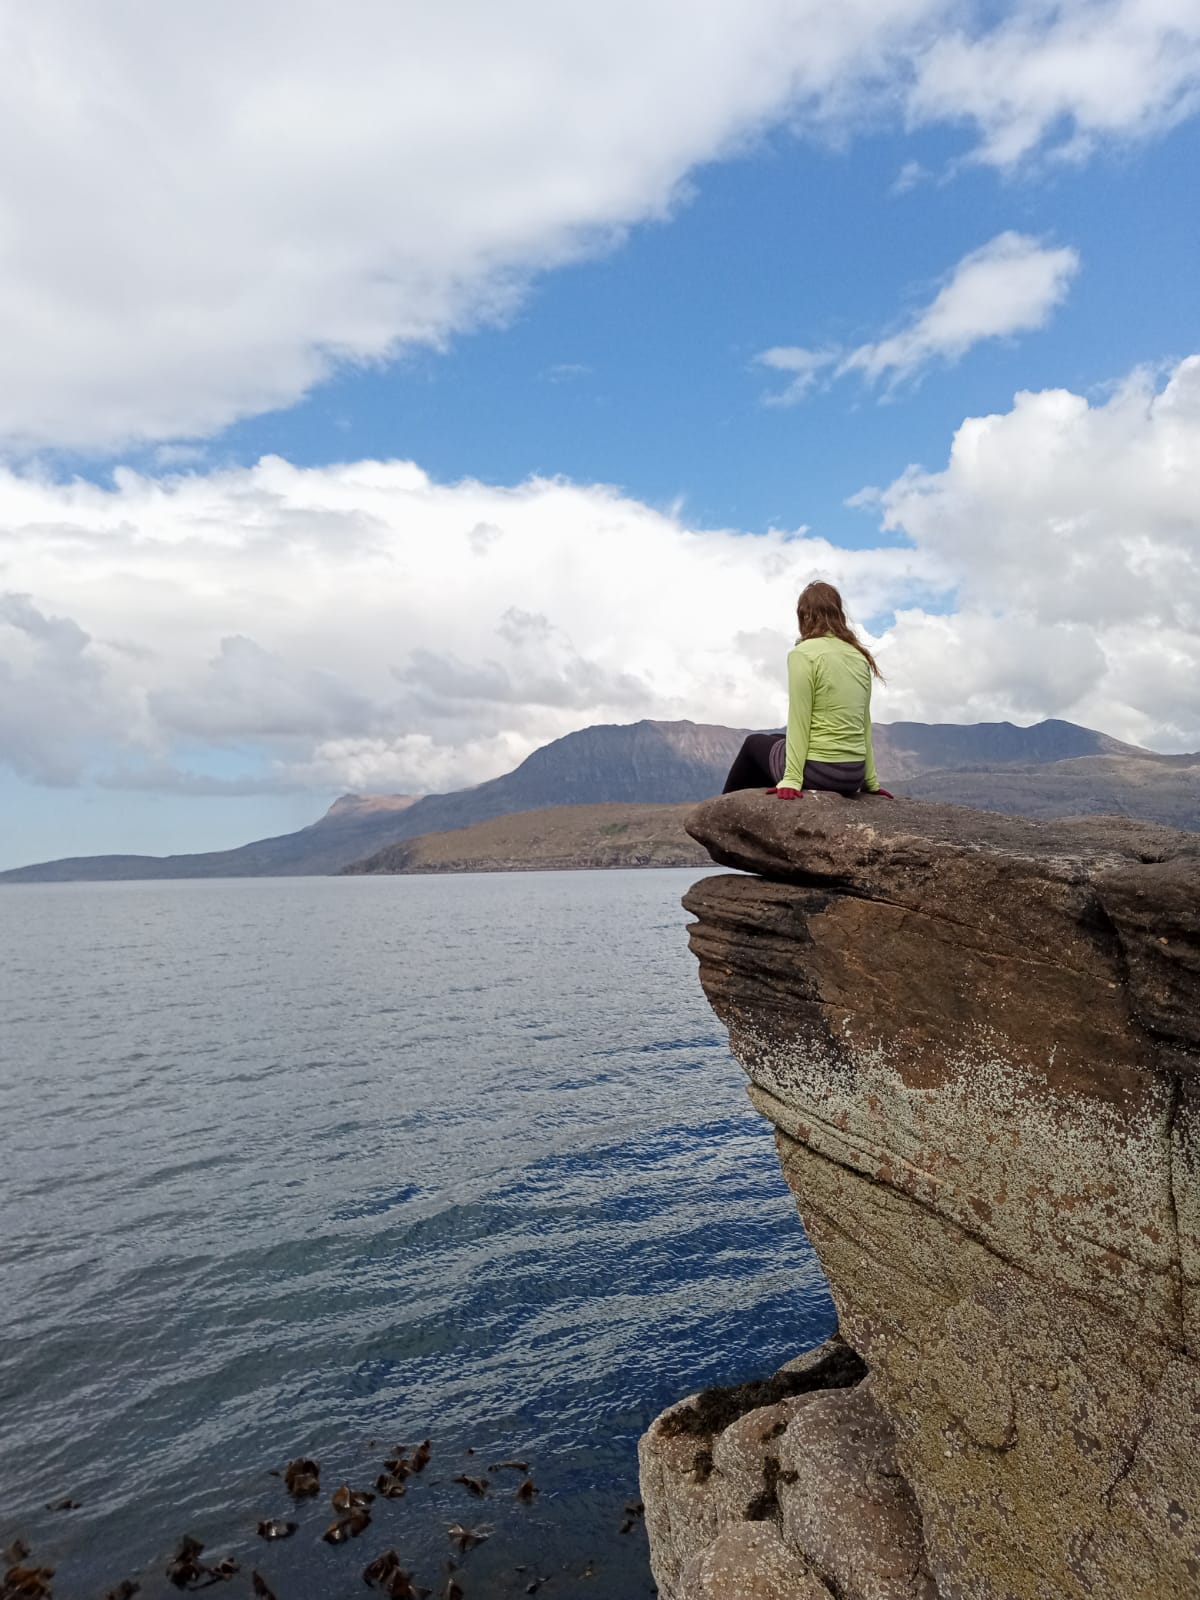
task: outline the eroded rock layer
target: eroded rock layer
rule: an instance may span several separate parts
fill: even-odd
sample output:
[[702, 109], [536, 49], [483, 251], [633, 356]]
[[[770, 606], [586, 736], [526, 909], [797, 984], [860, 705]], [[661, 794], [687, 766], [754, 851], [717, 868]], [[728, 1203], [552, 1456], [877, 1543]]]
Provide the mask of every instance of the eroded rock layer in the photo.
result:
[[850, 1600], [1064, 1600], [1175, 1600], [1200, 1594], [1200, 843], [1195, 836], [1110, 818], [1038, 823], [949, 807], [821, 795], [792, 803], [740, 793], [699, 806], [687, 826], [717, 861], [755, 875], [708, 877], [686, 896], [703, 985], [751, 1082], [751, 1098], [774, 1125], [781, 1162], [838, 1304], [841, 1334], [870, 1372], [856, 1389], [778, 1402], [774, 1497], [767, 1516], [754, 1518], [723, 1489], [758, 1422], [735, 1422], [711, 1444], [713, 1488], [666, 1470], [673, 1449], [659, 1421], [642, 1448], [656, 1576], [667, 1600], [700, 1600], [742, 1549], [765, 1574], [745, 1594], [809, 1596], [815, 1582]]

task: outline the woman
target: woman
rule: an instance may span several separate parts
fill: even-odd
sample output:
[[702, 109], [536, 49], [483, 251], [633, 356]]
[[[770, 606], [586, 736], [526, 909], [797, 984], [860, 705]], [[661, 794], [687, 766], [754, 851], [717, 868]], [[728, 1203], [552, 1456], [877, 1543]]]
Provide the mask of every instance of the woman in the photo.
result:
[[879, 786], [872, 748], [870, 712], [871, 679], [881, 677], [874, 659], [847, 622], [839, 592], [830, 584], [816, 580], [803, 590], [796, 605], [800, 639], [788, 655], [789, 706], [786, 738], [771, 734], [749, 734], [731, 768], [723, 792], [774, 784], [767, 792], [787, 800], [800, 797], [805, 789], [833, 791], [849, 797], [861, 791], [893, 798]]

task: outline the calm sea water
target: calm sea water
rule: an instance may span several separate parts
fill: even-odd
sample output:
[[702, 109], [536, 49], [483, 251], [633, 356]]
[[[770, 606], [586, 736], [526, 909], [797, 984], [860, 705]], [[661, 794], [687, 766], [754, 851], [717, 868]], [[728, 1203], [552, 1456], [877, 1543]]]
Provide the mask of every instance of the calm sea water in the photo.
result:
[[[57, 1573], [55, 1595], [98, 1599], [123, 1576], [138, 1578], [145, 1596], [169, 1594], [162, 1568], [183, 1532], [243, 1564], [223, 1593], [248, 1596], [255, 1566], [282, 1600], [362, 1595], [362, 1566], [388, 1547], [440, 1594], [452, 1521], [495, 1529], [462, 1563], [467, 1600], [527, 1593], [620, 1600], [653, 1593], [641, 1526], [621, 1534], [625, 1500], [636, 1499], [636, 1439], [660, 1407], [701, 1385], [759, 1374], [828, 1334], [834, 1313], [781, 1178], [768, 1130], [746, 1103], [742, 1076], [700, 991], [679, 900], [694, 871], [12, 887], [0, 894], [0, 1547], [20, 1534]], [[434, 1458], [403, 1500], [376, 1503], [371, 1527], [344, 1547], [321, 1542], [333, 1487], [371, 1484], [389, 1447], [429, 1436]], [[531, 1506], [511, 1498], [518, 1474], [500, 1470], [485, 1502], [452, 1481], [508, 1457], [528, 1458], [541, 1492]], [[322, 1461], [322, 1499], [293, 1506], [271, 1470], [302, 1452]], [[254, 1529], [268, 1515], [300, 1523], [287, 1542], [264, 1544]], [[79, 1510], [45, 1510], [67, 1496]]]

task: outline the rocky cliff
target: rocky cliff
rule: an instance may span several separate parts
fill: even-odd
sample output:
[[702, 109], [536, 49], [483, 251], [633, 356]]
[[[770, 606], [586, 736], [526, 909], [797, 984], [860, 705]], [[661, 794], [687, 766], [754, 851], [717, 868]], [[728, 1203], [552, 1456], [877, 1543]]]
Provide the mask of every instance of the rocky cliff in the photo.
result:
[[687, 825], [718, 861], [754, 875], [708, 877], [686, 896], [702, 983], [749, 1078], [751, 1098], [773, 1125], [781, 1163], [838, 1304], [840, 1339], [765, 1384], [689, 1398], [658, 1419], [642, 1443], [643, 1486], [656, 1576], [666, 1600], [743, 1596], [774, 1600], [1176, 1600], [1200, 1594], [1200, 848], [1196, 836], [1110, 818], [1039, 823], [945, 806], [816, 795], [791, 804], [745, 793], [705, 803]]

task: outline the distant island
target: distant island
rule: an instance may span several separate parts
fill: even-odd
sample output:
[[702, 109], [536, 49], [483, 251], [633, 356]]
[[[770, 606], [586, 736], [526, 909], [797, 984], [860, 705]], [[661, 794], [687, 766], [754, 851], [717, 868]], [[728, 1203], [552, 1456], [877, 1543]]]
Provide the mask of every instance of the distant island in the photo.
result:
[[[633, 724], [591, 726], [537, 749], [511, 773], [472, 787], [437, 795], [346, 795], [306, 829], [222, 851], [167, 856], [111, 855], [65, 858], [0, 872], [0, 883], [339, 874], [344, 872], [483, 871], [553, 866], [691, 864], [695, 854], [665, 858], [692, 848], [673, 813], [719, 792], [729, 765], [747, 731], [716, 725], [645, 720]], [[1200, 754], [1161, 755], [1062, 720], [1049, 720], [1025, 728], [1011, 723], [875, 725], [876, 760], [885, 785], [898, 794], [1035, 817], [1118, 814], [1200, 831]], [[513, 830], [478, 831], [481, 824], [525, 816]]]

